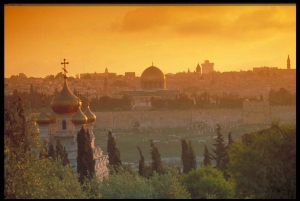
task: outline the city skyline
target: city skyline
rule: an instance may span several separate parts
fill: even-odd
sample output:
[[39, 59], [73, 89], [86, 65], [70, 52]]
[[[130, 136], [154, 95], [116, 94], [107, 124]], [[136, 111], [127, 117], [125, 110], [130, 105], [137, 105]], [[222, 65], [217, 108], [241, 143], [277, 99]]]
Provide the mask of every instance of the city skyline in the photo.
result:
[[104, 72], [105, 68], [118, 74], [123, 74], [127, 72], [135, 72], [139, 76], [145, 68], [152, 65], [159, 67], [165, 74], [170, 73], [194, 71], [199, 62], [200, 66], [205, 60], [215, 63], [215, 72], [250, 70], [254, 67], [266, 66], [271, 67], [286, 68], [287, 55], [291, 60], [291, 68], [296, 69], [296, 4], [258, 5], [200, 5], [194, 4], [189, 6], [177, 5], [87, 5], [83, 6], [71, 5], [29, 5], [24, 6], [4, 5], [4, 27], [5, 59], [4, 77], [8, 78], [12, 75], [23, 73], [30, 77], [43, 77], [61, 72], [61, 62], [65, 57], [69, 63], [67, 67], [70, 76], [82, 73]]

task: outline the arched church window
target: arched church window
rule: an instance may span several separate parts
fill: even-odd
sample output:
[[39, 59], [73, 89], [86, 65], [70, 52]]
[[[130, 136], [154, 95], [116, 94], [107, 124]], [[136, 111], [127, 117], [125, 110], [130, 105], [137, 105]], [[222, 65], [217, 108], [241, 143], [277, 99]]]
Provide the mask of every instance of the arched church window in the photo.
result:
[[65, 130], [66, 130], [66, 121], [64, 119], [62, 122], [62, 129]]

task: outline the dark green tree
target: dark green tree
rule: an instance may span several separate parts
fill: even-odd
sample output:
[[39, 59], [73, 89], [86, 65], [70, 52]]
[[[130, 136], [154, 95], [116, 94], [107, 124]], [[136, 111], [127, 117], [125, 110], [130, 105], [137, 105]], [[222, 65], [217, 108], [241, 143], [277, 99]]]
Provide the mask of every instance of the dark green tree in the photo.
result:
[[110, 130], [108, 133], [107, 148], [107, 150], [109, 158], [109, 165], [114, 167], [116, 171], [118, 166], [122, 165], [120, 156], [120, 152], [116, 145], [116, 143], [114, 137], [113, 138], [112, 134]]
[[234, 142], [232, 138], [231, 131], [229, 131], [228, 138], [228, 146], [229, 146]]
[[53, 144], [50, 144], [48, 149], [48, 153], [47, 157], [50, 158], [50, 157], [54, 159], [55, 157], [56, 159], [56, 152], [54, 148]]
[[207, 199], [211, 197], [214, 197], [218, 199], [224, 199], [233, 198], [234, 194], [234, 185], [235, 184], [230, 181], [228, 181], [223, 177], [222, 172], [217, 169], [212, 167], [213, 166], [207, 165], [209, 166], [202, 166], [196, 170], [192, 170], [187, 174], [183, 176], [182, 182], [186, 187], [187, 191], [191, 194], [191, 198], [194, 199]]
[[189, 171], [193, 169], [196, 169], [197, 167], [196, 159], [196, 155], [194, 149], [193, 149], [191, 140], [190, 139], [188, 146], [188, 152], [189, 166], [190, 170]]
[[162, 174], [165, 173], [165, 169], [162, 163], [159, 151], [157, 147], [155, 145], [152, 139], [150, 142], [150, 148], [151, 146], [150, 151], [151, 157], [152, 163], [151, 161], [152, 175], [155, 170], [158, 174]]
[[144, 156], [142, 154], [141, 150], [139, 146], [137, 146], [137, 148], [139, 152], [141, 159], [139, 161], [139, 174], [143, 177], [147, 176], [146, 175], [146, 171], [145, 162]]
[[224, 144], [224, 140], [222, 135], [220, 131], [221, 131], [221, 127], [218, 123], [216, 128], [217, 134], [217, 138], [215, 139], [215, 143], [213, 143], [213, 146], [215, 146], [215, 149], [211, 150], [213, 151], [215, 155], [211, 154], [213, 160], [214, 159], [216, 162], [216, 168], [223, 172], [224, 172], [226, 168], [226, 164], [227, 150], [225, 145]]
[[204, 154], [203, 165], [212, 165], [211, 161], [211, 157], [208, 149], [206, 145], [205, 144]]
[[39, 159], [46, 159], [47, 157], [47, 146], [46, 142], [44, 142], [41, 148], [41, 150], [39, 155]]
[[56, 148], [56, 156], [57, 158], [60, 157], [62, 162], [63, 167], [64, 166], [68, 164], [70, 164], [68, 157], [68, 155], [65, 149], [62, 145], [60, 141], [58, 140], [60, 139], [57, 139]]
[[90, 138], [89, 131], [85, 131], [83, 127], [82, 127], [80, 131], [78, 132], [77, 137], [77, 144], [78, 148], [77, 153], [77, 171], [79, 175], [79, 179], [80, 183], [83, 183], [85, 178], [91, 179], [93, 176], [95, 172], [95, 161], [93, 155], [93, 150], [91, 146], [91, 142]]
[[181, 143], [182, 151], [181, 157], [183, 168], [183, 173], [188, 173], [190, 170], [189, 155], [188, 144], [185, 139], [181, 139]]

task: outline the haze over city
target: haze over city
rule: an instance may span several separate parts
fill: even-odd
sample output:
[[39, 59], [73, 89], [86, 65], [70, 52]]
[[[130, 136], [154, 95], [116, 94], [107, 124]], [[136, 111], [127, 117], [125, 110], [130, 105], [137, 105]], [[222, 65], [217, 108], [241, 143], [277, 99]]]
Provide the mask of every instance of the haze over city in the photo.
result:
[[215, 70], [220, 72], [229, 71], [251, 70], [255, 67], [267, 66], [285, 68], [287, 55], [289, 55], [291, 62], [291, 68], [295, 68], [296, 64], [296, 4], [241, 5], [203, 5], [192, 4], [192, 5], [61, 5], [4, 5], [4, 26], [5, 60], [4, 77], [8, 78], [13, 75], [24, 73], [28, 76], [43, 77], [61, 72], [60, 60], [67, 58], [70, 64], [68, 67], [69, 77], [79, 73], [104, 72], [105, 68], [118, 74], [123, 74], [127, 71], [135, 72], [139, 77], [145, 68], [152, 64], [158, 67], [165, 73], [175, 73], [189, 70], [194, 71], [197, 64], [209, 60], [215, 64]]

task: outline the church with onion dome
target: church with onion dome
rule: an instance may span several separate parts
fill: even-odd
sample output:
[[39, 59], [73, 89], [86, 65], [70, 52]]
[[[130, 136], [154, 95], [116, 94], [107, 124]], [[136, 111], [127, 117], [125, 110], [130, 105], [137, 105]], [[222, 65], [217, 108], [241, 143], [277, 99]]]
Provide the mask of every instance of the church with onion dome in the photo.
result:
[[157, 67], [153, 65], [153, 62], [152, 65], [144, 70], [140, 78], [140, 88], [136, 90], [132, 90], [122, 91], [121, 93], [122, 95], [126, 95], [132, 98], [133, 100], [133, 105], [132, 110], [148, 110], [152, 109], [151, 103], [150, 100], [152, 97], [154, 98], [169, 99], [174, 99], [180, 94], [180, 90], [173, 90], [167, 89], [166, 84], [166, 79], [164, 73]]
[[88, 129], [90, 136], [92, 150], [93, 148], [95, 163], [95, 173], [97, 177], [101, 180], [108, 175], [108, 170], [107, 166], [109, 163], [107, 155], [103, 155], [103, 152], [100, 147], [94, 147], [95, 136], [93, 132], [94, 122], [96, 121], [96, 117], [90, 109], [89, 104], [89, 95], [87, 92], [87, 109], [83, 112], [81, 109], [82, 103], [80, 99], [79, 94], [75, 95], [71, 92], [68, 86], [65, 65], [69, 63], [64, 60], [63, 64], [64, 66], [63, 70], [65, 71], [64, 79], [64, 83], [62, 89], [56, 96], [52, 98], [51, 105], [51, 113], [47, 114], [43, 108], [36, 120], [38, 127], [38, 131], [36, 130], [34, 131], [39, 133], [39, 138], [44, 141], [50, 144], [56, 145], [58, 139], [66, 150], [70, 164], [76, 172], [77, 170], [77, 134], [82, 127], [86, 130]]

